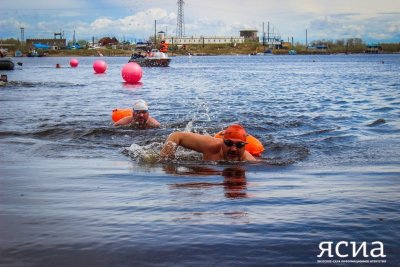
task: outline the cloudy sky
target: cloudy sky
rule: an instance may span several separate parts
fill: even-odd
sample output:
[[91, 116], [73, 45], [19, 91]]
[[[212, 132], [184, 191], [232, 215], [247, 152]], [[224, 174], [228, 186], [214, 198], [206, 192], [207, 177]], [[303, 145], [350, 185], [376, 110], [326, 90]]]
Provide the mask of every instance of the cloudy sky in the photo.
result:
[[[278, 0], [184, 0], [185, 36], [215, 35], [222, 36], [239, 36], [239, 30], [248, 29], [258, 30], [260, 37], [263, 30], [267, 31], [268, 21], [270, 31], [286, 40], [293, 37], [295, 42], [305, 42], [306, 28], [308, 35], [308, 40], [331, 40], [351, 38], [361, 38], [367, 42], [400, 42], [400, 0]], [[62, 32], [67, 40], [72, 39], [74, 29], [78, 40], [91, 40], [93, 35], [96, 39], [106, 36], [115, 37], [121, 41], [125, 39], [130, 41], [146, 39], [154, 33], [154, 21], [157, 20], [157, 31], [162, 30], [169, 35], [176, 35], [177, 15], [177, 0], [99, 0], [95, 1], [83, 0], [2, 0], [0, 10], [0, 39], [11, 38], [20, 39], [21, 35], [20, 27], [24, 28], [25, 38], [52, 38], [55, 32]]]

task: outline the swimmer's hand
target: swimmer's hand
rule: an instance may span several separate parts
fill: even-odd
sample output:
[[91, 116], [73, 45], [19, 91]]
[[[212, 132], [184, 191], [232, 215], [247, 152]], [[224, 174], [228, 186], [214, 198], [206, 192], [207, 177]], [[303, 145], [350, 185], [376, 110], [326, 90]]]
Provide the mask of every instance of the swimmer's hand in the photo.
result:
[[171, 141], [167, 141], [164, 145], [162, 149], [161, 150], [160, 155], [160, 159], [165, 160], [170, 160], [175, 158], [176, 148], [177, 150], [177, 145], [176, 143]]

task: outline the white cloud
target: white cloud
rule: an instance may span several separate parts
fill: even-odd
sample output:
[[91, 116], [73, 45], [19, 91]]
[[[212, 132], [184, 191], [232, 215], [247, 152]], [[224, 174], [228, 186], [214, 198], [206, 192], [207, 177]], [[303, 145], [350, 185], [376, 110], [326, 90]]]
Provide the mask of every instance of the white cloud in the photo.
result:
[[[357, 37], [374, 39], [381, 36], [382, 40], [398, 40], [399, 36], [400, 1], [388, 0], [337, 0], [333, 1], [329, 0], [283, 0], [279, 1], [265, 0], [251, 0], [247, 1], [237, 0], [205, 0], [201, 1], [185, 0], [184, 11], [185, 29], [186, 35], [238, 35], [241, 29], [257, 29], [261, 37], [263, 21], [266, 27], [270, 21], [270, 30], [281, 35], [282, 39], [293, 37], [297, 40], [305, 40], [305, 30], [308, 29], [311, 38], [350, 38]], [[2, 30], [0, 34], [0, 38], [19, 35], [19, 25], [24, 25], [28, 28], [26, 35], [50, 34], [61, 29], [71, 36], [74, 28], [79, 35], [85, 37], [114, 35], [146, 38], [154, 33], [154, 20], [157, 20], [157, 27], [164, 30], [168, 27], [168, 34], [175, 34], [177, 13], [177, 0], [149, 0], [143, 1], [119, 0], [99, 0], [95, 1], [77, 0], [64, 0], [48, 2], [43, 0], [31, 1], [23, 0], [3, 1], [0, 15], [2, 25], [7, 25], [6, 31]], [[49, 24], [47, 28], [43, 27], [38, 23], [45, 21]]]
[[19, 21], [13, 18], [6, 20], [0, 20], [0, 28], [3, 30], [9, 28], [15, 28], [26, 27], [29, 25], [27, 24]]
[[99, 18], [90, 24], [90, 26], [94, 31], [98, 31], [96, 30], [112, 27], [114, 27], [115, 23], [114, 21], [107, 18]]
[[172, 22], [176, 21], [176, 15], [173, 13], [168, 13], [164, 10], [157, 8], [153, 8], [128, 16], [118, 19], [113, 20], [109, 18], [100, 18], [90, 23], [89, 28], [91, 28], [95, 34], [99, 34], [103, 33], [110, 34], [115, 33], [123, 34], [127, 34], [133, 36], [137, 35], [142, 36], [146, 32], [150, 33], [150, 32], [154, 31], [154, 21], [157, 20], [157, 24], [160, 28], [164, 24], [169, 24]]

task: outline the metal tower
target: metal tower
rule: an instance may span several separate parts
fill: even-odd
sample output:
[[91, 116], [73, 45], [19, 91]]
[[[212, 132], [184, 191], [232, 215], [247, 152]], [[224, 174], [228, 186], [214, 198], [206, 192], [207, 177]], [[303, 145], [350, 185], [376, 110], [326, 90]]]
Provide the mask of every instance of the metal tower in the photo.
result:
[[184, 8], [183, 10], [184, 1], [182, 0], [178, 0], [177, 5], [178, 5], [178, 9], [177, 24], [176, 34], [178, 37], [182, 37], [185, 35], [184, 22]]
[[20, 28], [21, 32], [21, 42], [24, 42], [24, 28], [22, 27]]

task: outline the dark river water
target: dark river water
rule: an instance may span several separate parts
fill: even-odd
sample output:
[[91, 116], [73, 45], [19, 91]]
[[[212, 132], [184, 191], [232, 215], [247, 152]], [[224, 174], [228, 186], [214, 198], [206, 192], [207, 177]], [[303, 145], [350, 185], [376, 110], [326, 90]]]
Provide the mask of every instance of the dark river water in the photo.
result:
[[[144, 68], [140, 84], [125, 84], [120, 71], [129, 58], [117, 57], [102, 57], [109, 66], [105, 74], [95, 74], [92, 67], [95, 57], [78, 58], [78, 68], [69, 68], [69, 58], [14, 58], [24, 64], [11, 71], [0, 71], [8, 76], [9, 84], [0, 87], [0, 266], [258, 266], [313, 265], [400, 266], [400, 55], [259, 56], [174, 57], [169, 68]], [[232, 123], [239, 123], [262, 142], [266, 149], [259, 163], [226, 163], [201, 161], [197, 153], [179, 148], [177, 160], [158, 162], [158, 153], [167, 136], [173, 131], [191, 131], [206, 134], [214, 134]], [[128, 108], [138, 99], [147, 100], [151, 113], [162, 125], [161, 129], [142, 130], [112, 127], [111, 112], [114, 108]], [[352, 241], [360, 253], [353, 253]], [[325, 250], [330, 243], [332, 256]]]

